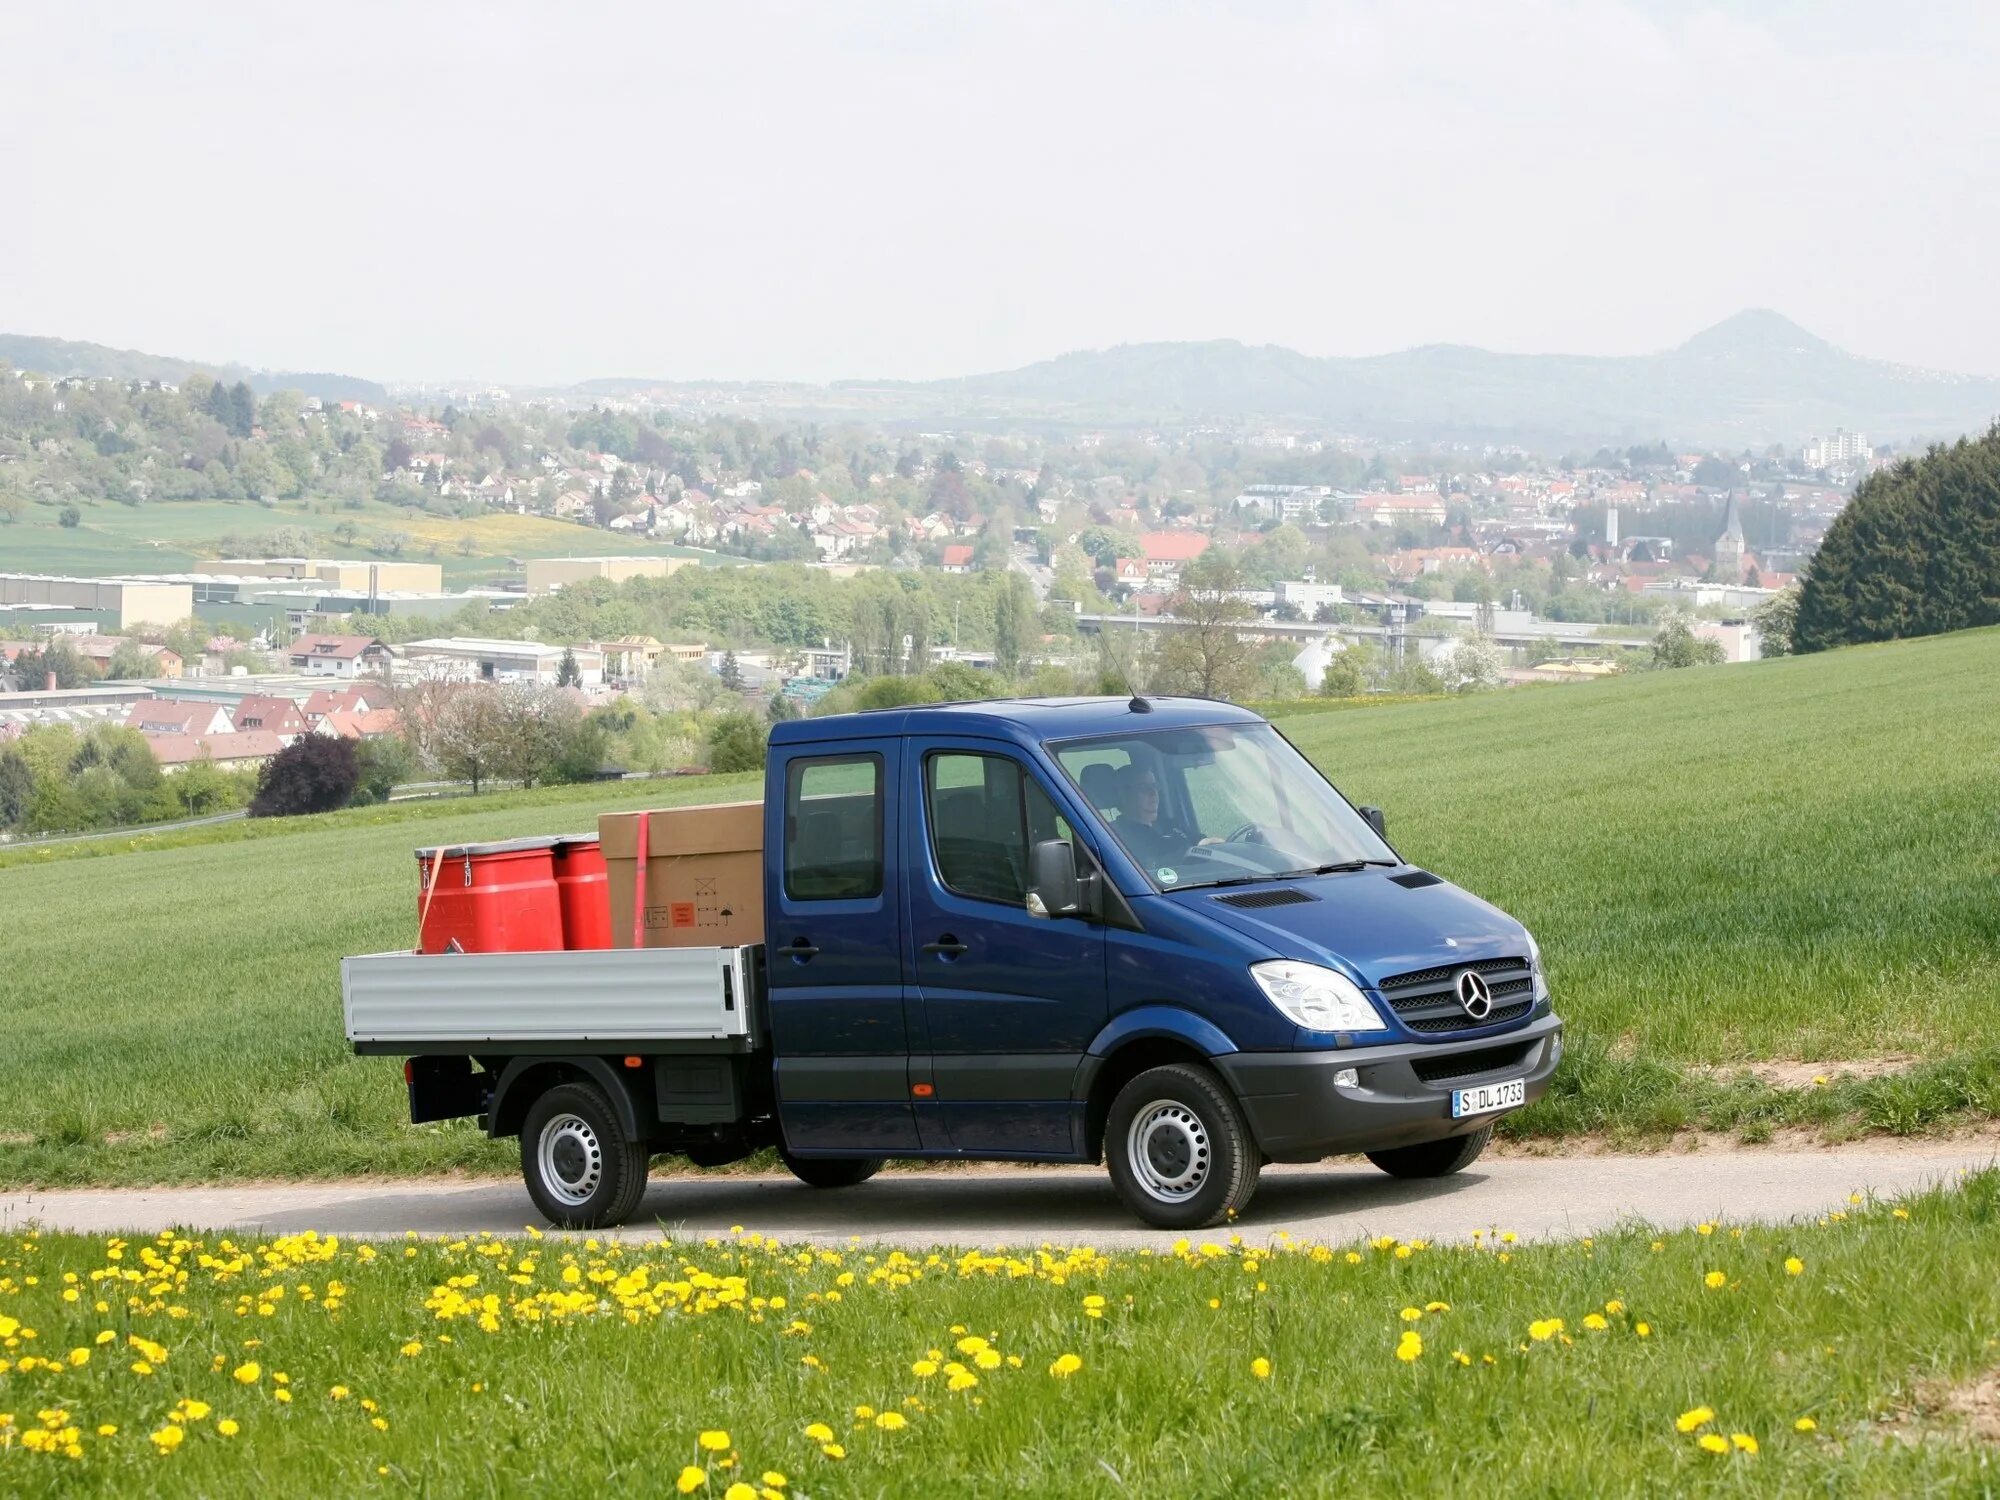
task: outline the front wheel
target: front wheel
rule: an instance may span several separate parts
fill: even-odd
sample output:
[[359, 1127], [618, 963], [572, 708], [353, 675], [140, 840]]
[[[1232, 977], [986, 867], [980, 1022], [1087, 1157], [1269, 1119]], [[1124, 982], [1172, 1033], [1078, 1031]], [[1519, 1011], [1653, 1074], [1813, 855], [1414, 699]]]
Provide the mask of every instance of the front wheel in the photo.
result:
[[1129, 1207], [1147, 1224], [1162, 1229], [1196, 1229], [1216, 1224], [1247, 1206], [1255, 1190], [1261, 1163], [1255, 1144], [1230, 1092], [1209, 1069], [1191, 1065], [1175, 1064], [1150, 1069], [1129, 1082], [1114, 1099], [1107, 1118], [1105, 1138], [1108, 1167], [1114, 1184]]
[[1398, 1178], [1413, 1179], [1437, 1178], [1453, 1174], [1472, 1164], [1481, 1155], [1492, 1135], [1492, 1126], [1488, 1125], [1469, 1134], [1398, 1148], [1365, 1153], [1369, 1160], [1380, 1169]]
[[623, 1223], [636, 1211], [646, 1187], [649, 1158], [643, 1144], [624, 1140], [611, 1102], [595, 1084], [571, 1081], [546, 1090], [528, 1110], [521, 1133], [523, 1175], [530, 1196], [549, 1222], [564, 1229], [598, 1229]]
[[883, 1166], [883, 1157], [813, 1158], [795, 1156], [781, 1148], [780, 1155], [784, 1164], [802, 1183], [815, 1188], [842, 1188], [855, 1186], [875, 1175]]

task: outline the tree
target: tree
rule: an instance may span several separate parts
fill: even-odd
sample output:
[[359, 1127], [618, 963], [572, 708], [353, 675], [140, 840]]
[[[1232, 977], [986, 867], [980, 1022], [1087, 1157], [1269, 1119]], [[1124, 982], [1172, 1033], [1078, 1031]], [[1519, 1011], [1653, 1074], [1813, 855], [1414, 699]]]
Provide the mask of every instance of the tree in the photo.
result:
[[1255, 679], [1254, 646], [1242, 636], [1242, 628], [1254, 616], [1250, 604], [1235, 595], [1242, 585], [1241, 571], [1233, 559], [1213, 548], [1185, 567], [1181, 585], [1168, 604], [1174, 626], [1166, 632], [1160, 653], [1158, 678], [1165, 690], [1223, 699], [1246, 697]]
[[415, 779], [417, 761], [408, 744], [399, 735], [382, 735], [360, 741], [357, 746], [358, 780], [353, 800], [356, 805], [386, 803], [395, 788]]
[[325, 812], [349, 805], [361, 776], [354, 742], [319, 734], [305, 734], [286, 747], [263, 766], [249, 810], [252, 817], [288, 816]]
[[1752, 611], [1751, 621], [1759, 633], [1759, 651], [1766, 658], [1793, 654], [1793, 639], [1796, 627], [1801, 587], [1795, 583], [1779, 592]]
[[1795, 651], [1806, 653], [1849, 644], [1924, 635], [2000, 623], [2000, 421], [1981, 437], [1933, 447], [1920, 459], [1906, 459], [1867, 478], [1830, 527], [1802, 582], [1792, 640]]
[[769, 730], [746, 713], [731, 712], [718, 719], [709, 732], [707, 743], [710, 769], [718, 774], [760, 770], [765, 763]]
[[496, 693], [499, 714], [500, 752], [494, 761], [494, 773], [520, 781], [526, 787], [550, 778], [583, 715], [574, 700], [562, 690], [520, 682], [499, 688]]
[[777, 692], [768, 699], [767, 716], [774, 725], [801, 717], [802, 711], [798, 700], [782, 692]]
[[1726, 658], [1721, 642], [1711, 638], [1697, 637], [1686, 617], [1677, 616], [1668, 620], [1656, 634], [1652, 642], [1648, 669], [1676, 669], [1693, 666], [1722, 664]]
[[444, 699], [430, 731], [430, 752], [442, 773], [452, 780], [470, 782], [474, 795], [478, 795], [484, 782], [493, 777], [506, 754], [506, 736], [510, 727], [495, 689], [481, 685], [465, 687]]
[[742, 693], [744, 685], [744, 678], [734, 650], [725, 650], [718, 671], [718, 678], [722, 685], [732, 693]]
[[1350, 647], [1335, 655], [1326, 665], [1319, 690], [1323, 696], [1338, 698], [1358, 697], [1367, 690], [1368, 682], [1358, 648]]
[[1501, 679], [1502, 656], [1492, 637], [1482, 634], [1473, 634], [1462, 639], [1454, 645], [1443, 664], [1445, 678], [1459, 691], [1475, 691], [1499, 686]]
[[114, 651], [110, 659], [106, 675], [111, 679], [128, 680], [144, 678], [153, 674], [155, 658], [142, 643], [129, 640], [122, 642]]
[[94, 664], [84, 659], [66, 639], [57, 636], [40, 649], [23, 650], [15, 659], [12, 670], [14, 680], [24, 692], [45, 690], [51, 675], [57, 688], [67, 690], [83, 687], [98, 679], [98, 672]]
[[995, 667], [999, 674], [1010, 679], [1019, 676], [1028, 639], [1035, 625], [1035, 610], [1025, 581], [1016, 574], [1009, 573], [1004, 576], [994, 607], [994, 633]]
[[24, 755], [15, 747], [0, 749], [0, 829], [18, 826], [25, 818], [34, 798], [35, 788], [35, 775]]
[[559, 663], [556, 680], [558, 686], [566, 687], [581, 685], [581, 673], [573, 649], [566, 646], [563, 655]]
[[81, 512], [75, 504], [66, 504], [58, 511], [58, 518], [59, 526], [66, 529], [75, 529], [80, 526], [81, 518]]

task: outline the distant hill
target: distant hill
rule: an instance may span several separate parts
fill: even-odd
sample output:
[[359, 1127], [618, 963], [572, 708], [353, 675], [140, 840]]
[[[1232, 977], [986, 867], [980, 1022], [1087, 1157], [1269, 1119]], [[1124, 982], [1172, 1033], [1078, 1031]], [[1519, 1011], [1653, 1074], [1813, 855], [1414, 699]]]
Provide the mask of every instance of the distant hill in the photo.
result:
[[197, 371], [228, 382], [245, 381], [260, 394], [291, 389], [324, 400], [353, 400], [387, 404], [389, 396], [382, 384], [356, 377], [330, 373], [255, 370], [239, 365], [190, 361], [90, 343], [23, 335], [0, 334], [0, 363], [54, 377], [77, 376], [180, 383]]
[[1773, 311], [1751, 310], [1736, 315], [1663, 353], [1624, 357], [1502, 354], [1463, 346], [1436, 345], [1365, 358], [1315, 358], [1278, 346], [1253, 347], [1234, 341], [1138, 344], [1066, 355], [1019, 369], [909, 387], [960, 408], [991, 403], [1088, 417], [1154, 416], [1295, 419], [1383, 437], [1519, 439], [1561, 443], [1669, 440], [1731, 446], [1798, 443], [1807, 435], [1840, 426], [1886, 440], [1983, 430], [2000, 412], [2000, 380], [1938, 373], [1858, 357], [1835, 347]]

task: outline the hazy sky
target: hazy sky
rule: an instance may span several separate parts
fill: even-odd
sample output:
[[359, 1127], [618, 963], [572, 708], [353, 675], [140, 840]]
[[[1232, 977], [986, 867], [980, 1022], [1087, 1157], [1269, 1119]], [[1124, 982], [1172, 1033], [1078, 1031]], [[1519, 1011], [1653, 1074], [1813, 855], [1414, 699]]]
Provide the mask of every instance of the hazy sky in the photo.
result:
[[1456, 4], [888, 3], [498, 3], [182, 4], [7, 0], [0, 7], [0, 331], [51, 334], [198, 358], [406, 379], [930, 377], [1010, 367], [1075, 348], [1154, 339], [1226, 337], [1352, 355], [1445, 340], [1505, 349], [1616, 353], [1663, 348], [1745, 306], [1773, 306], [1854, 352], [1951, 369], [2000, 374], [2000, 4], [1682, 4], [1484, 0]]

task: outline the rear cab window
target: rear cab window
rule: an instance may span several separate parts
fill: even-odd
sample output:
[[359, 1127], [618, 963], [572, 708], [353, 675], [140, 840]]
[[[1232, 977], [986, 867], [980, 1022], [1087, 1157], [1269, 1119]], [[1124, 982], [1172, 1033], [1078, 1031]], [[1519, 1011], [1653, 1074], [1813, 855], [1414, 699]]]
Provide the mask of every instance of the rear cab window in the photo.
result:
[[783, 866], [785, 896], [793, 901], [864, 900], [881, 896], [883, 889], [883, 761], [877, 753], [791, 760], [786, 769]]
[[1025, 903], [1032, 848], [1035, 843], [1058, 839], [1075, 844], [1075, 833], [1035, 777], [1019, 762], [1007, 756], [966, 751], [935, 751], [926, 757], [924, 790], [932, 855], [941, 885], [958, 895], [1019, 906]]

